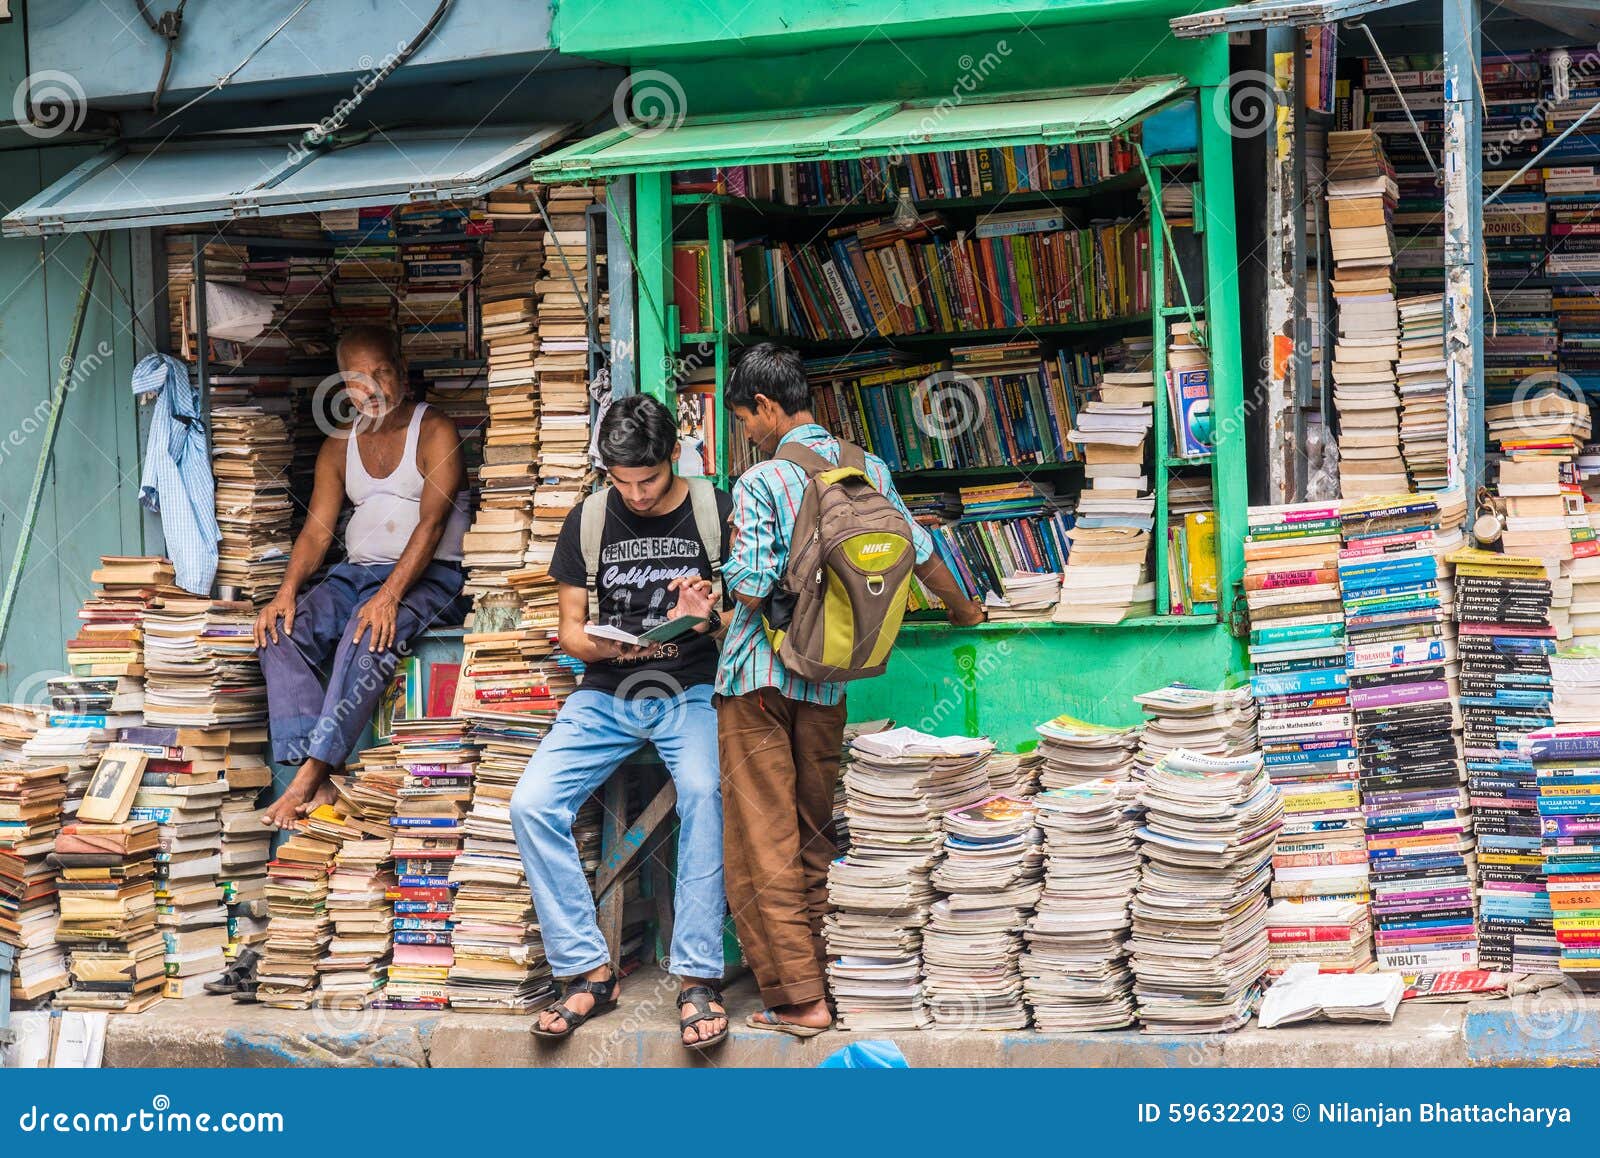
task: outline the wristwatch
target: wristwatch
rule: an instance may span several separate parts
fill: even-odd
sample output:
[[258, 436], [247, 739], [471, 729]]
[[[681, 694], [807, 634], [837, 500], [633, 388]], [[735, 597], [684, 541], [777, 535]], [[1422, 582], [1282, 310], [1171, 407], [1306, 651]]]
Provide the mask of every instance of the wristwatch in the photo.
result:
[[706, 618], [705, 629], [702, 634], [713, 634], [721, 628], [722, 624], [722, 619], [720, 611], [713, 607]]

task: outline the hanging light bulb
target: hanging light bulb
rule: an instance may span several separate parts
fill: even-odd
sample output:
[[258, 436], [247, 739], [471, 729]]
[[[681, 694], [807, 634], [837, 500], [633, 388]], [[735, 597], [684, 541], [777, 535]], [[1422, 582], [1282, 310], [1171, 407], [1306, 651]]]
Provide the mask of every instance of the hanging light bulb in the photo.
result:
[[900, 230], [908, 231], [917, 227], [920, 223], [920, 215], [911, 198], [910, 190], [902, 186], [892, 217], [893, 224]]

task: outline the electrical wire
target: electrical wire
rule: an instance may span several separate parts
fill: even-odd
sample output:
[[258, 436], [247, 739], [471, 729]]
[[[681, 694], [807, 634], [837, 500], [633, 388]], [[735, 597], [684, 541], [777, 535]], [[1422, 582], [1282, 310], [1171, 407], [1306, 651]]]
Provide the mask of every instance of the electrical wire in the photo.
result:
[[379, 84], [400, 67], [428, 40], [451, 6], [452, 0], [440, 0], [434, 11], [422, 29], [375, 73], [356, 89], [348, 101], [342, 101], [336, 114], [333, 118], [306, 131], [301, 142], [309, 148], [321, 147], [330, 140], [334, 132], [348, 121], [350, 115]]
[[164, 62], [151, 102], [151, 114], [157, 113], [169, 78], [176, 44], [181, 30], [184, 9], [188, 0], [180, 0], [175, 9], [168, 10], [158, 19], [152, 16], [144, 0], [135, 0], [138, 12], [153, 33], [163, 38], [166, 42]]
[[213, 94], [222, 90], [241, 71], [269, 44], [276, 38], [293, 19], [310, 4], [312, 0], [300, 0], [299, 4], [258, 44], [230, 71], [217, 79], [213, 86], [205, 90], [165, 117], [151, 125], [150, 129], [156, 128], [187, 110]]

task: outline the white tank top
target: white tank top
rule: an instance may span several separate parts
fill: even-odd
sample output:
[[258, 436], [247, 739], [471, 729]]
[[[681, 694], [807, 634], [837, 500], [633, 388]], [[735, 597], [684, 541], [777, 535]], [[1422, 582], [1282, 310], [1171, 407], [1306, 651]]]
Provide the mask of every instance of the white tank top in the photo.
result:
[[[385, 478], [373, 478], [363, 464], [354, 428], [347, 441], [345, 490], [355, 507], [344, 533], [348, 561], [358, 564], [389, 564], [397, 561], [418, 524], [424, 481], [416, 463], [420, 425], [428, 404], [418, 402], [410, 420], [400, 464]], [[459, 492], [434, 556], [436, 560], [461, 561], [464, 534], [470, 523], [469, 494]]]

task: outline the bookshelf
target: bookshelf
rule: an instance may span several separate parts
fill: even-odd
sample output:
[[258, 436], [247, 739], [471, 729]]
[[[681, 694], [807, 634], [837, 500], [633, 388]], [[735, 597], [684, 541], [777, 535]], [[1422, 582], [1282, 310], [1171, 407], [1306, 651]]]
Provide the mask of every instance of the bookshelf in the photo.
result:
[[[1126, 170], [1082, 186], [957, 198], [916, 197], [917, 214], [940, 213], [956, 228], [970, 227], [983, 212], [1063, 209], [1079, 230], [1112, 215], [1148, 227], [1149, 309], [1088, 320], [882, 336], [870, 330], [864, 337], [808, 338], [785, 334], [770, 337], [811, 357], [880, 350], [904, 351], [920, 362], [942, 360], [954, 346], [1037, 340], [1045, 350], [1096, 351], [1120, 338], [1150, 336], [1155, 386], [1152, 413], [1153, 438], [1146, 441], [1149, 484], [1155, 500], [1150, 573], [1155, 585], [1157, 615], [1124, 620], [1123, 625], [1147, 626], [1164, 623], [1216, 624], [1216, 603], [1200, 614], [1172, 615], [1168, 573], [1176, 563], [1168, 546], [1169, 484], [1176, 476], [1202, 474], [1211, 485], [1215, 456], [1185, 457], [1174, 452], [1171, 408], [1165, 382], [1168, 343], [1175, 323], [1189, 321], [1205, 347], [1203, 286], [1188, 286], [1177, 260], [1172, 229], [1161, 212], [1163, 188], [1180, 181], [1194, 188], [1194, 234], [1203, 218], [1196, 152], [1163, 153], [1149, 158], [1134, 144], [1135, 163]], [[823, 205], [793, 204], [720, 192], [680, 192], [669, 195], [673, 242], [704, 244], [708, 252], [701, 313], [710, 327], [685, 329], [676, 304], [668, 303], [666, 320], [679, 367], [712, 365], [716, 482], [730, 484], [730, 443], [737, 427], [723, 402], [725, 383], [738, 347], [768, 340], [768, 335], [735, 329], [730, 317], [729, 262], [722, 258], [729, 239], [780, 238], [800, 246], [838, 224], [892, 216], [897, 202], [878, 199]], [[1081, 461], [895, 471], [903, 491], [912, 491], [1044, 478], [1071, 492], [1082, 486]], [[1175, 286], [1168, 292], [1169, 270]]]

